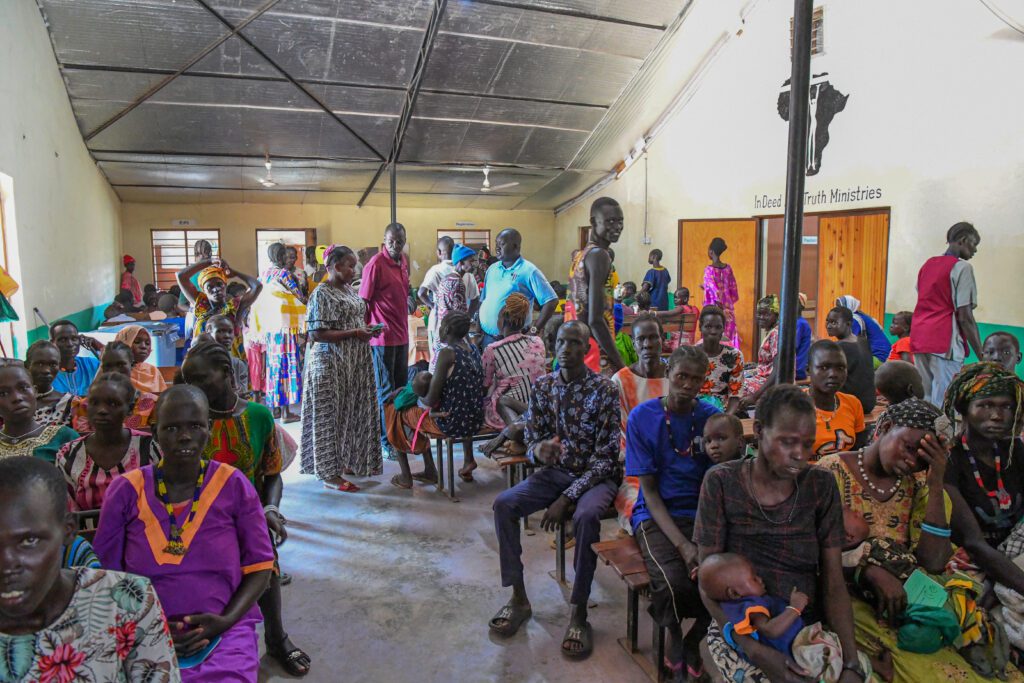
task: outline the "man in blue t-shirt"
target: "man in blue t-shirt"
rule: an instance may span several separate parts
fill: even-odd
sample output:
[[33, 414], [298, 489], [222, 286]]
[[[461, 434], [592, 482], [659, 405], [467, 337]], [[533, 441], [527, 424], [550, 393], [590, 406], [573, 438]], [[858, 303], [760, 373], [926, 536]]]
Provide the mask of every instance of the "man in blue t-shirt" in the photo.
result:
[[508, 228], [501, 231], [496, 238], [496, 252], [499, 260], [490, 266], [486, 272], [479, 311], [480, 326], [484, 334], [483, 348], [497, 340], [499, 334], [498, 317], [507, 297], [514, 292], [522, 294], [533, 303], [542, 307], [535, 323], [531, 324], [532, 310], [526, 321], [528, 333], [536, 334], [543, 329], [557, 306], [558, 297], [542, 272], [533, 264], [521, 257], [522, 237], [518, 230]]
[[[667, 373], [669, 396], [640, 403], [628, 416], [626, 430], [625, 475], [639, 477], [640, 489], [632, 513], [633, 532], [645, 561], [650, 578], [650, 613], [655, 622], [669, 631], [671, 640], [668, 657], [674, 669], [685, 664], [697, 668], [700, 664], [699, 645], [705, 634], [710, 618], [704, 608], [695, 580], [697, 549], [692, 540], [694, 523], [702, 481], [712, 463], [704, 451], [702, 437], [706, 421], [721, 410], [697, 398], [707, 373], [708, 359], [701, 348], [683, 346], [673, 353]], [[683, 639], [681, 621], [688, 617], [697, 620]]]
[[808, 374], [809, 351], [812, 340], [812, 330], [808, 321], [803, 317], [803, 313], [807, 305], [807, 295], [800, 291], [798, 309], [795, 372], [795, 377], [797, 381], [807, 379]]
[[95, 340], [81, 335], [76, 325], [69, 320], [58, 320], [50, 326], [50, 339], [58, 348], [60, 355], [60, 367], [52, 386], [52, 390], [81, 397], [85, 396], [100, 367], [98, 358], [91, 356], [77, 356], [84, 342], [95, 353], [102, 350], [102, 346]]
[[650, 293], [652, 308], [656, 310], [668, 310], [668, 288], [672, 278], [668, 271], [660, 265], [664, 253], [659, 249], [653, 249], [649, 255], [649, 263], [652, 267], [647, 272], [644, 278], [642, 287]]

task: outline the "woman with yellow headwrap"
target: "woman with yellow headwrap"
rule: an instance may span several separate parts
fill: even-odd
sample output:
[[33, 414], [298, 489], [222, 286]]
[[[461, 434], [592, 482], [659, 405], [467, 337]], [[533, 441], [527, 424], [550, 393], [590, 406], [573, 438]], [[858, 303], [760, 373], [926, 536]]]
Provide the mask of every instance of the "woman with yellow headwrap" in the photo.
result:
[[759, 328], [768, 332], [758, 352], [757, 365], [753, 370], [745, 371], [745, 375], [740, 404], [741, 409], [755, 404], [765, 390], [772, 384], [771, 380], [778, 351], [778, 327], [780, 304], [778, 296], [774, 294], [770, 294], [759, 300], [756, 310], [756, 318]]
[[[218, 258], [211, 258], [199, 261], [178, 271], [176, 277], [183, 294], [191, 305], [191, 312], [195, 319], [192, 337], [193, 342], [206, 331], [206, 322], [215, 315], [223, 315], [231, 319], [235, 326], [235, 340], [231, 349], [232, 355], [242, 360], [246, 359], [242, 344], [242, 335], [241, 324], [262, 289], [262, 285], [252, 276], [232, 270], [225, 260]], [[232, 278], [239, 278], [248, 285], [248, 291], [239, 297], [229, 298], [227, 291], [227, 283]], [[192, 283], [191, 278], [198, 274], [196, 284]]]

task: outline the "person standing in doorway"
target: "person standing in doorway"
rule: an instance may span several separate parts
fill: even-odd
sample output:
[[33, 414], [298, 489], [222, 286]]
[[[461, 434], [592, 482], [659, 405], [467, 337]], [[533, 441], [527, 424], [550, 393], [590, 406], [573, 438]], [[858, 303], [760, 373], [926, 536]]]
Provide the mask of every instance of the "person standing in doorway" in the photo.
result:
[[143, 294], [141, 286], [134, 274], [136, 266], [136, 259], [130, 255], [124, 254], [123, 261], [124, 271], [121, 278], [120, 287], [121, 291], [127, 290], [131, 293], [133, 305], [137, 307], [143, 303]]
[[740, 348], [741, 340], [736, 327], [736, 321], [734, 309], [739, 298], [737, 282], [730, 265], [721, 261], [721, 256], [728, 247], [724, 239], [716, 236], [709, 245], [708, 256], [711, 262], [705, 269], [702, 287], [704, 294], [703, 306], [715, 305], [721, 308], [726, 318], [726, 325], [723, 339], [734, 348]]
[[972, 266], [967, 262], [976, 254], [981, 236], [972, 224], [959, 221], [947, 231], [947, 250], [943, 255], [929, 258], [919, 271], [917, 283], [918, 299], [912, 318], [914, 324], [911, 345], [915, 365], [921, 374], [925, 389], [925, 398], [935, 405], [941, 406], [946, 390], [953, 378], [960, 370], [969, 351], [973, 350], [979, 358], [983, 355], [982, 345], [973, 310], [977, 305], [977, 289]]
[[526, 331], [534, 336], [544, 330], [558, 303], [558, 297], [545, 276], [534, 264], [522, 257], [522, 237], [518, 230], [507, 227], [496, 236], [496, 249], [499, 260], [493, 263], [487, 270], [479, 313], [480, 326], [484, 334], [483, 348], [485, 348], [498, 339], [500, 334], [499, 315], [509, 295], [515, 291], [523, 295], [533, 304], [539, 305], [541, 309], [535, 323], [531, 322], [532, 312], [526, 318]]
[[668, 287], [672, 279], [670, 273], [660, 264], [664, 253], [659, 249], [653, 249], [649, 255], [649, 263], [651, 267], [644, 276], [643, 287], [650, 292], [652, 308], [661, 311], [668, 311]]
[[569, 296], [566, 307], [566, 320], [580, 320], [589, 326], [592, 336], [586, 359], [587, 366], [596, 373], [601, 371], [600, 360], [603, 355], [614, 374], [625, 367], [615, 345], [613, 309], [614, 305], [611, 257], [609, 253], [609, 246], [618, 241], [624, 226], [623, 212], [618, 202], [610, 197], [602, 197], [593, 202], [590, 213], [591, 228], [587, 245], [574, 255], [570, 268], [569, 287]]
[[[366, 301], [370, 327], [382, 326], [382, 334], [369, 340], [373, 360], [377, 390], [378, 405], [383, 426], [383, 403], [390, 393], [405, 386], [407, 379], [408, 366], [409, 262], [403, 252], [407, 241], [406, 230], [401, 223], [391, 223], [386, 227], [382, 249], [368, 261], [362, 273], [358, 296]], [[391, 452], [385, 433], [382, 428], [380, 436], [381, 446]]]

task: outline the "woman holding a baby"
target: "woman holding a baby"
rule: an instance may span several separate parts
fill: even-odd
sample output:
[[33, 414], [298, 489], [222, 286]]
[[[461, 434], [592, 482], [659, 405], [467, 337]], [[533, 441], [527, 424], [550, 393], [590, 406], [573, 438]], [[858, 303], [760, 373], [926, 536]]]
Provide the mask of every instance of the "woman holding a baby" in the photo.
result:
[[[703, 600], [713, 619], [706, 639], [713, 661], [728, 680], [788, 682], [815, 680], [789, 653], [773, 647], [773, 643], [753, 638], [750, 623], [776, 617], [767, 606], [754, 607], [749, 619], [740, 622], [730, 637], [735, 647], [724, 638], [722, 626], [733, 622], [723, 609], [730, 602], [750, 597], [780, 597], [783, 612], [790, 612], [809, 625], [822, 620], [828, 624], [844, 654], [836, 679], [842, 683], [861, 683], [865, 669], [856, 654], [852, 611], [844, 580], [841, 554], [844, 534], [842, 508], [834, 479], [828, 470], [809, 466], [815, 439], [815, 408], [808, 395], [793, 385], [779, 385], [768, 390], [758, 405], [755, 424], [759, 445], [757, 458], [728, 462], [711, 469], [704, 478], [693, 537], [703, 566], [707, 561], [716, 571], [702, 572], [698, 580]], [[749, 563], [753, 571], [726, 570], [728, 566]]]

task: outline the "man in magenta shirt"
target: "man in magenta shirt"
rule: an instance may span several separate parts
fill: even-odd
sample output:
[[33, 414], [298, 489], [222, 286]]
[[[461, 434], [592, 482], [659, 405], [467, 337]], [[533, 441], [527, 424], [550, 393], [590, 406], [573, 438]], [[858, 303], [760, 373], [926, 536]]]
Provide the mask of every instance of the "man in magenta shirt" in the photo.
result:
[[366, 302], [370, 325], [384, 324], [384, 332], [370, 340], [382, 426], [381, 438], [382, 448], [389, 449], [386, 435], [383, 429], [383, 407], [386, 397], [395, 390], [404, 387], [407, 381], [408, 319], [409, 312], [408, 301], [410, 291], [409, 264], [403, 252], [407, 240], [405, 227], [398, 223], [392, 223], [385, 229], [383, 249], [369, 260], [362, 272], [359, 294]]
[[969, 222], [959, 222], [947, 231], [948, 250], [942, 255], [928, 259], [919, 271], [917, 284], [918, 298], [913, 315], [913, 326], [910, 343], [915, 365], [920, 372], [924, 384], [925, 398], [937, 406], [941, 406], [947, 387], [961, 368], [971, 348], [981, 358], [982, 352], [980, 337], [973, 311], [977, 304], [977, 291], [973, 270], [968, 262], [976, 253], [980, 239], [979, 233]]

